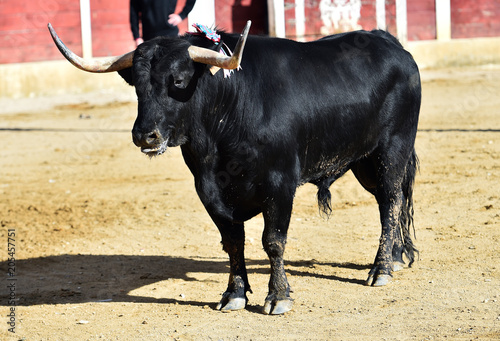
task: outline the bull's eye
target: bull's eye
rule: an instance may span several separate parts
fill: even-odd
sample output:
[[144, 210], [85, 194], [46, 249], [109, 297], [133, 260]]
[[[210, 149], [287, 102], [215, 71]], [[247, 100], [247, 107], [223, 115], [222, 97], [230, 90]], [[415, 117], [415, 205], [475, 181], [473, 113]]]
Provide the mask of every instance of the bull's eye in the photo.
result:
[[174, 79], [174, 85], [177, 86], [181, 86], [183, 85], [183, 81], [181, 80], [176, 79], [175, 81]]

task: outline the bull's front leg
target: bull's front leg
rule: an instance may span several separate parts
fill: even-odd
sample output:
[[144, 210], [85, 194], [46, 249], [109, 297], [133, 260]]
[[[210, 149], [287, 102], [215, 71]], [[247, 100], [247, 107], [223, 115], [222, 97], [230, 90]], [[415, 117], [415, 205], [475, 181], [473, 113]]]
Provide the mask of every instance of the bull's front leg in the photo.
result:
[[[248, 279], [244, 255], [245, 234], [243, 222], [236, 222], [233, 220], [232, 211], [222, 200], [223, 195], [216, 179], [216, 171], [213, 169], [215, 164], [211, 163], [202, 168], [201, 175], [195, 177], [195, 181], [197, 192], [208, 213], [219, 230], [224, 251], [228, 253], [230, 264], [230, 272], [227, 288], [216, 308], [218, 310], [226, 311], [244, 309], [248, 301], [246, 296], [246, 292], [251, 291]], [[189, 154], [186, 153], [185, 158], [189, 166]], [[216, 156], [212, 155], [212, 159]]]
[[269, 257], [271, 269], [271, 274], [269, 284], [269, 291], [265, 301], [263, 312], [266, 314], [282, 314], [292, 310], [293, 301], [290, 296], [290, 287], [285, 273], [283, 256], [284, 254], [288, 228], [290, 220], [292, 208], [293, 194], [291, 197], [283, 198], [269, 198], [266, 209], [263, 212], [265, 226], [262, 239], [264, 249]]
[[248, 279], [244, 256], [244, 244], [245, 240], [244, 227], [243, 223], [222, 222], [218, 221], [216, 223], [221, 234], [222, 240], [223, 250], [228, 253], [230, 262], [230, 272], [228, 286], [220, 302], [217, 306], [217, 310], [226, 311], [244, 309], [248, 301], [246, 294], [247, 291], [251, 291]]

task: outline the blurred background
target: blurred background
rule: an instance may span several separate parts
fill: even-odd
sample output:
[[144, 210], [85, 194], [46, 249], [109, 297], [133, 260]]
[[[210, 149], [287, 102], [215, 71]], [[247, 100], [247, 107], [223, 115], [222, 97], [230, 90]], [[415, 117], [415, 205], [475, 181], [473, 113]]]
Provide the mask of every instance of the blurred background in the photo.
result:
[[[247, 20], [253, 20], [251, 34], [270, 35], [304, 41], [312, 40], [330, 34], [360, 29], [368, 30], [379, 28], [387, 30], [397, 37], [414, 56], [421, 68], [430, 68], [497, 63], [500, 59], [500, 0], [330, 0], [198, 0], [188, 18], [179, 25], [181, 33], [188, 31], [191, 24], [196, 22], [230, 31], [239, 32]], [[62, 57], [54, 45], [47, 30], [47, 23], [51, 23], [67, 46], [76, 53], [86, 58], [123, 54], [135, 48], [129, 24], [129, 0], [36, 0], [32, 1], [0, 0], [0, 97], [16, 98], [84, 92], [101, 88], [112, 89], [123, 86], [120, 78], [110, 75], [98, 78], [73, 69]], [[185, 4], [185, 0], [179, 0], [177, 6], [179, 12]]]

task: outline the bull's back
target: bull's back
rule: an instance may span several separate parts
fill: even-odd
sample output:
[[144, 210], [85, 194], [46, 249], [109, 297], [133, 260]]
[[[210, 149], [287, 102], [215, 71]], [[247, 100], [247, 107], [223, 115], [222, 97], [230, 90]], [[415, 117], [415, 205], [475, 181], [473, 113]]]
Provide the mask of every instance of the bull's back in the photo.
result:
[[294, 121], [298, 118], [301, 123], [320, 119], [331, 120], [332, 114], [335, 119], [348, 120], [352, 115], [346, 114], [354, 109], [363, 111], [370, 116], [386, 95], [395, 82], [409, 80], [413, 74], [418, 74], [418, 69], [410, 54], [406, 52], [395, 38], [383, 31], [359, 31], [331, 36], [312, 42], [303, 43], [282, 39], [258, 37], [249, 37], [242, 63], [245, 92], [257, 99], [263, 97], [263, 106], [255, 109], [262, 110], [263, 118], [269, 120], [275, 119], [280, 120], [286, 117], [288, 121]]

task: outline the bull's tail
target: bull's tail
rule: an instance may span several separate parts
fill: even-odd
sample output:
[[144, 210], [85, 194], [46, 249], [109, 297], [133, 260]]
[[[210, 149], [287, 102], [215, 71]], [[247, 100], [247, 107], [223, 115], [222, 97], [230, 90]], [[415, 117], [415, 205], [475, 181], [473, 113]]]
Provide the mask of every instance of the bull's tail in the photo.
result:
[[400, 225], [403, 242], [403, 251], [409, 261], [409, 266], [411, 266], [415, 259], [415, 254], [419, 254], [413, 243], [411, 234], [415, 235], [415, 231], [413, 215], [414, 214], [413, 201], [413, 189], [416, 172], [419, 170], [419, 162], [415, 150], [413, 150], [410, 158], [406, 167], [406, 171], [403, 179], [402, 188], [404, 197], [400, 220]]
[[317, 196], [320, 213], [324, 215], [324, 217], [329, 218], [332, 212], [331, 201], [331, 193], [329, 189], [330, 186], [332, 182], [328, 180], [326, 181], [322, 181], [318, 183], [317, 184], [318, 189]]

